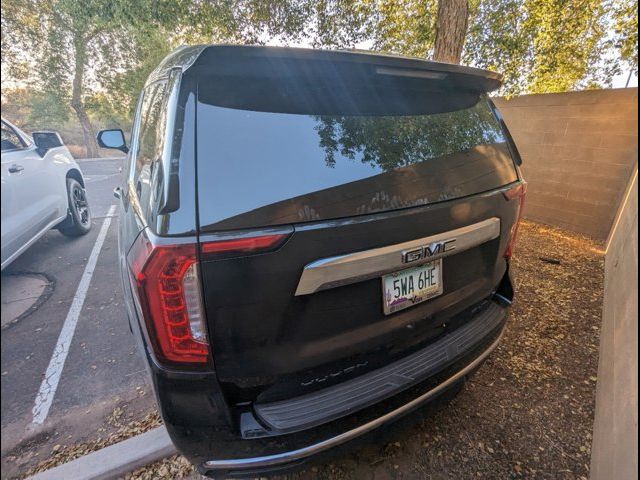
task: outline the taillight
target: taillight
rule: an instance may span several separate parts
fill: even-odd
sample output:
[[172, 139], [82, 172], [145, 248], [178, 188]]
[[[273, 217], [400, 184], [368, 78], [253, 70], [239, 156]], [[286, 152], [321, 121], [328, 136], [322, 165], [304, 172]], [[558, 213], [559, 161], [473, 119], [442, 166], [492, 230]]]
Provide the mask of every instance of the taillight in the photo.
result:
[[522, 182], [514, 187], [507, 190], [503, 193], [505, 198], [509, 201], [517, 200], [518, 202], [516, 220], [511, 229], [509, 241], [504, 254], [504, 258], [509, 259], [512, 257], [518, 232], [519, 224], [523, 214], [524, 205], [527, 189], [527, 182]]
[[201, 252], [204, 254], [213, 254], [217, 256], [234, 256], [267, 252], [275, 250], [281, 246], [291, 234], [285, 233], [283, 234], [273, 234], [243, 237], [229, 239], [210, 241], [206, 241], [201, 244]]
[[150, 339], [158, 361], [164, 364], [179, 366], [201, 366], [208, 362], [210, 354], [205, 325], [205, 318], [201, 294], [199, 267], [196, 244], [154, 245], [142, 234], [135, 241], [128, 256], [129, 265]]

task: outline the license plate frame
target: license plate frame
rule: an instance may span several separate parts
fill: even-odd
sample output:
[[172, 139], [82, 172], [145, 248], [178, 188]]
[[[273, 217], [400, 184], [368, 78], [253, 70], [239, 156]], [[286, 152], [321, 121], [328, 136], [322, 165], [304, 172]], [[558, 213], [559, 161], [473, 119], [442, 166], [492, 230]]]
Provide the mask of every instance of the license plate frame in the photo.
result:
[[[388, 274], [381, 277], [383, 310], [385, 315], [389, 315], [414, 306], [441, 295], [443, 291], [442, 258], [415, 267], [411, 267]], [[426, 282], [428, 285], [421, 289], [417, 288], [420, 282]], [[397, 298], [394, 294], [396, 286], [399, 290], [400, 294]], [[436, 278], [437, 282], [432, 283], [432, 278]], [[401, 281], [405, 279], [404, 285]], [[395, 285], [394, 281], [399, 281]]]

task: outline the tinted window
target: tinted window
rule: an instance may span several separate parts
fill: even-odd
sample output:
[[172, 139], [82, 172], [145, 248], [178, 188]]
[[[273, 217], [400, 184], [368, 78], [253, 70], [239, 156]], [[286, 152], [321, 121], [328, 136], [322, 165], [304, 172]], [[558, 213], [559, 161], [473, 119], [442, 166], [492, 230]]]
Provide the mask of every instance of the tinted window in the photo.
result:
[[231, 229], [322, 220], [391, 210], [447, 200], [494, 189], [518, 179], [503, 133], [486, 100], [482, 98], [474, 106], [450, 112], [420, 115], [316, 115], [261, 112], [228, 108], [202, 103], [198, 107], [198, 172], [201, 226], [211, 229]]
[[149, 185], [151, 178], [153, 163], [161, 159], [162, 152], [164, 144], [164, 136], [166, 120], [166, 112], [164, 108], [165, 93], [165, 82], [160, 82], [151, 85], [145, 89], [142, 103], [139, 130], [135, 147], [136, 151], [132, 157], [135, 161], [134, 176], [134, 181]]
[[144, 96], [144, 90], [139, 97], [136, 109], [136, 113], [131, 135], [130, 154], [127, 156], [125, 169], [123, 171], [124, 181], [125, 185], [127, 181], [134, 176], [136, 170], [132, 170], [132, 165], [134, 164], [138, 149], [139, 137], [139, 132], [145, 95]]
[[17, 133], [8, 125], [3, 122], [1, 124], [1, 151], [6, 151], [22, 148], [26, 145], [24, 143]]

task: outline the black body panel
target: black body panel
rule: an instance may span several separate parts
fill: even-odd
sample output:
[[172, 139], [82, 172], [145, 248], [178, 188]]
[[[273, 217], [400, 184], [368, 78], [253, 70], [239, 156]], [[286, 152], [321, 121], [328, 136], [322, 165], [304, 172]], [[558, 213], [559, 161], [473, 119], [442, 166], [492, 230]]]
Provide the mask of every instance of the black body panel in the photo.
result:
[[[465, 351], [455, 362], [423, 382], [381, 402], [335, 421], [296, 433], [270, 437], [254, 438], [247, 440], [239, 437], [236, 428], [220, 427], [215, 427], [194, 422], [168, 422], [166, 426], [172, 439], [182, 453], [204, 473], [221, 478], [240, 477], [252, 477], [298, 467], [306, 461], [286, 462], [279, 466], [260, 469], [239, 469], [232, 472], [218, 471], [209, 471], [203, 466], [204, 462], [215, 458], [236, 459], [252, 459], [287, 452], [318, 443], [341, 434], [380, 417], [405, 404], [437, 386], [473, 361], [493, 342], [497, 339], [503, 328], [502, 324], [495, 330], [487, 333], [483, 340], [476, 348]], [[454, 389], [467, 379], [466, 375], [448, 388]], [[362, 440], [376, 443], [376, 439], [371, 436]], [[206, 383], [199, 383], [200, 390], [208, 387]], [[168, 405], [166, 399], [160, 398], [161, 404]], [[211, 416], [217, 413], [211, 404]], [[163, 409], [163, 417], [167, 418], [168, 412]], [[184, 403], [179, 408], [186, 407], [187, 396]]]
[[358, 377], [351, 381], [343, 381], [331, 387], [326, 387], [327, 379], [320, 382], [324, 387], [317, 392], [273, 402], [255, 402], [254, 411], [263, 424], [276, 431], [286, 433], [307, 429], [347, 415], [351, 413], [383, 400], [412, 386], [442, 370], [463, 352], [472, 349], [481, 342], [486, 333], [493, 331], [504, 321], [505, 315], [504, 309], [494, 302], [485, 302], [477, 311], [475, 317], [450, 333], [441, 335], [426, 347], [380, 368]]
[[[148, 79], [131, 136], [137, 137], [144, 112], [144, 96], [163, 92], [157, 102], [162, 111], [150, 150], [139, 156], [134, 137], [120, 197], [119, 250], [127, 311], [132, 329], [149, 368], [159, 408], [168, 431], [179, 450], [206, 474], [225, 474], [225, 469], [204, 467], [204, 462], [217, 459], [247, 459], [290, 452], [356, 429], [406, 405], [443, 385], [456, 389], [495, 346], [504, 326], [502, 314], [514, 296], [505, 252], [519, 213], [519, 203], [505, 194], [522, 183], [516, 150], [502, 120], [493, 116], [486, 93], [500, 86], [499, 75], [471, 68], [392, 56], [263, 47], [203, 46], [183, 48], [168, 57]], [[127, 255], [138, 238], [150, 237], [156, 245], [188, 244], [200, 247], [212, 241], [284, 231], [289, 237], [274, 251], [216, 257], [198, 250], [197, 257], [211, 361], [198, 369], [167, 368], [156, 360], [132, 280]], [[499, 225], [497, 235], [442, 257], [443, 294], [401, 311], [384, 315], [381, 276], [296, 295], [305, 267], [317, 261], [400, 244], [468, 227], [494, 218]], [[488, 306], [500, 312], [500, 321], [481, 329], [451, 362], [445, 362], [417, 381], [358, 405], [344, 415], [319, 417], [312, 424], [281, 430], [256, 414], [256, 406], [289, 401], [349, 382], [427, 349], [482, 317]], [[281, 134], [265, 131], [260, 140], [240, 125], [243, 116], [256, 120], [254, 132], [303, 116], [321, 128], [334, 124], [364, 126], [365, 139], [373, 132], [386, 139], [376, 145], [375, 162], [339, 135], [304, 144], [294, 142], [296, 131]], [[233, 474], [258, 475], [297, 465], [307, 458], [263, 468], [238, 468]], [[234, 151], [234, 145], [253, 147], [259, 154], [243, 165], [248, 149]], [[283, 152], [279, 171], [272, 173], [279, 148]], [[411, 134], [404, 137], [396, 125], [406, 125]], [[410, 137], [409, 148], [396, 145]], [[298, 135], [317, 133], [313, 126]], [[227, 128], [216, 128], [222, 118]]]
[[[506, 263], [499, 254], [505, 250], [509, 230], [517, 213], [515, 204], [506, 200], [500, 190], [465, 199], [396, 212], [355, 218], [348, 221], [299, 226], [284, 246], [275, 252], [236, 259], [203, 261], [202, 272], [208, 321], [210, 326], [217, 375], [232, 402], [252, 401], [258, 397], [266, 401], [302, 394], [312, 389], [300, 385], [327, 372], [365, 362], [354, 374], [360, 374], [394, 359], [442, 333], [442, 324], [457, 313], [487, 297], [495, 290], [506, 269]], [[321, 258], [384, 246], [451, 230], [483, 220], [493, 214], [501, 219], [501, 237], [469, 250], [443, 258], [444, 294], [434, 299], [388, 317], [382, 313], [382, 296], [380, 279], [374, 279], [305, 296], [293, 296], [304, 265]]]

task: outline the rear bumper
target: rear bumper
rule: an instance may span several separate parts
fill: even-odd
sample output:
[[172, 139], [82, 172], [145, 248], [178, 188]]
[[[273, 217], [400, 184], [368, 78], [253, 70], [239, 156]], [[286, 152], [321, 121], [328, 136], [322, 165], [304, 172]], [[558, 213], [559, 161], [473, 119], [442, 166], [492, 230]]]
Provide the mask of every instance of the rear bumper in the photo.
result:
[[477, 369], [498, 345], [502, 337], [503, 332], [501, 328], [500, 334], [472, 361], [442, 382], [410, 401], [368, 422], [337, 435], [301, 448], [270, 455], [233, 459], [213, 459], [203, 462], [199, 467], [200, 472], [207, 475], [224, 477], [235, 476], [255, 475], [281, 469], [288, 466], [295, 465], [311, 457], [350, 441], [403, 416], [435, 398], [442, 393], [458, 384]]
[[[485, 329], [475, 332], [472, 340], [455, 345], [455, 352], [446, 364], [441, 363], [437, 369], [425, 369], [416, 381], [388, 397], [332, 421], [289, 433], [285, 431], [277, 432], [267, 426], [250, 405], [241, 416], [226, 403], [214, 373], [202, 373], [170, 372], [155, 365], [150, 357], [150, 369], [160, 409], [167, 429], [175, 445], [205, 475], [222, 478], [254, 476], [290, 470], [311, 459], [321, 458], [334, 452], [334, 448], [361, 437], [381, 426], [390, 423], [434, 399], [446, 391], [460, 386], [482, 363], [497, 346], [502, 335], [505, 323], [507, 299], [502, 300], [496, 296], [492, 304], [499, 312], [499, 320], [487, 323]], [[271, 431], [269, 435], [252, 438], [245, 433], [253, 428]], [[468, 319], [471, 324], [480, 319], [480, 313]], [[496, 292], [508, 295], [501, 286]], [[511, 284], [506, 274], [506, 282]]]
[[494, 302], [485, 302], [484, 306], [464, 324], [443, 335], [423, 348], [379, 368], [345, 381], [307, 394], [272, 402], [254, 402], [252, 410], [258, 422], [268, 428], [256, 428], [242, 432], [245, 438], [287, 434], [302, 431], [325, 424], [385, 400], [422, 382], [443, 370], [458, 359], [482, 344], [490, 333], [495, 331], [504, 321], [506, 314], [504, 308]]

